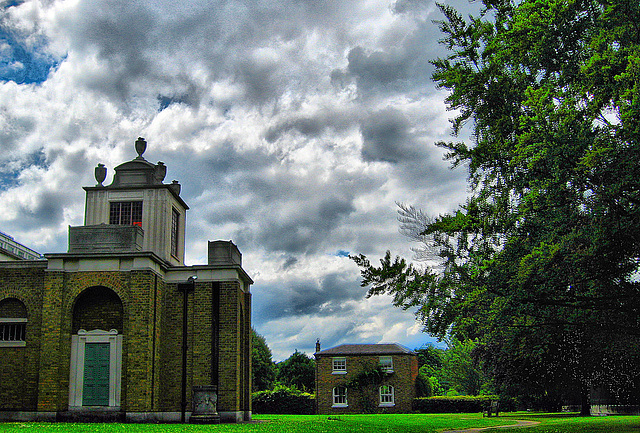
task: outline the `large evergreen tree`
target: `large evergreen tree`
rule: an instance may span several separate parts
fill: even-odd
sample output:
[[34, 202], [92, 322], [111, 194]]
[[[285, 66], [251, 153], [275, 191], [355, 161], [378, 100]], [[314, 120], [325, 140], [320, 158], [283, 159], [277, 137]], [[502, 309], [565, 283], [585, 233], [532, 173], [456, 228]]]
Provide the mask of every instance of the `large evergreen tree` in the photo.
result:
[[452, 122], [455, 135], [470, 127], [472, 142], [439, 143], [454, 166], [467, 166], [472, 195], [456, 212], [431, 218], [411, 207], [400, 207], [403, 228], [425, 244], [425, 251], [434, 251], [441, 264], [436, 270], [422, 270], [388, 254], [376, 268], [363, 256], [353, 257], [362, 268], [363, 284], [371, 286], [368, 294], [391, 293], [397, 306], [416, 307], [427, 332], [443, 337], [450, 332], [461, 338], [479, 338], [484, 344], [485, 363], [504, 390], [517, 388], [548, 395], [562, 388], [576, 387], [584, 391], [595, 385], [606, 385], [618, 396], [639, 386], [640, 284], [637, 271], [640, 257], [640, 24], [640, 4], [635, 0], [485, 0], [482, 14], [466, 19], [449, 6], [440, 6], [445, 18], [439, 24], [449, 56], [435, 60], [434, 81], [449, 92], [447, 103], [458, 115]]
[[295, 386], [297, 389], [308, 392], [313, 392], [315, 389], [315, 360], [307, 356], [305, 353], [296, 350], [291, 356], [277, 365], [278, 369], [277, 376], [278, 381], [287, 386]]
[[252, 328], [252, 353], [251, 357], [252, 367], [252, 385], [253, 391], [259, 391], [268, 390], [272, 388], [276, 375], [276, 369], [275, 364], [272, 359], [272, 353], [267, 344], [266, 339]]

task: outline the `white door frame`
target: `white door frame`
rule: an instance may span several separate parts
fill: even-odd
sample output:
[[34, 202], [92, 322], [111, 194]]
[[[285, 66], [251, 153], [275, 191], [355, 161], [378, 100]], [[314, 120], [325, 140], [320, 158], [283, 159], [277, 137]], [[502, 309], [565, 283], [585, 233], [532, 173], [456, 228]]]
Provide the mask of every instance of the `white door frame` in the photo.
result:
[[110, 331], [100, 330], [87, 331], [81, 328], [76, 335], [72, 335], [71, 348], [70, 378], [69, 391], [69, 405], [70, 409], [74, 409], [82, 408], [85, 352], [85, 345], [88, 343], [110, 343], [109, 383], [109, 403], [108, 408], [116, 409], [120, 407], [121, 394], [122, 348], [123, 336], [118, 334], [118, 330], [112, 329]]

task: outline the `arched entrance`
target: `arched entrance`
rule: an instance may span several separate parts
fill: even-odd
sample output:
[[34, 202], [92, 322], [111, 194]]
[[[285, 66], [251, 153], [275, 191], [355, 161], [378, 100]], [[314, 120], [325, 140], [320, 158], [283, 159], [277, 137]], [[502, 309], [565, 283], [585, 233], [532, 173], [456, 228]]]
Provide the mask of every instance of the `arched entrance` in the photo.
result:
[[70, 408], [91, 407], [101, 407], [105, 409], [119, 409], [121, 389], [123, 312], [122, 302], [116, 293], [108, 288], [99, 286], [87, 289], [78, 296], [73, 308], [70, 374], [70, 383], [69, 404]]

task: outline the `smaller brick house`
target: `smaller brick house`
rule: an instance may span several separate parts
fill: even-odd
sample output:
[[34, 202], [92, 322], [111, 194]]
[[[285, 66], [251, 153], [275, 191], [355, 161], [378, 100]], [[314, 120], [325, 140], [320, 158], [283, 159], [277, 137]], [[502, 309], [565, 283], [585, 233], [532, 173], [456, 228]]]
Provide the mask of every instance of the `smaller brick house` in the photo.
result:
[[318, 414], [363, 413], [406, 413], [411, 411], [413, 398], [417, 397], [415, 383], [418, 373], [418, 364], [417, 355], [412, 351], [398, 344], [347, 344], [320, 351], [320, 346], [317, 342], [315, 355], [316, 363], [316, 398]]

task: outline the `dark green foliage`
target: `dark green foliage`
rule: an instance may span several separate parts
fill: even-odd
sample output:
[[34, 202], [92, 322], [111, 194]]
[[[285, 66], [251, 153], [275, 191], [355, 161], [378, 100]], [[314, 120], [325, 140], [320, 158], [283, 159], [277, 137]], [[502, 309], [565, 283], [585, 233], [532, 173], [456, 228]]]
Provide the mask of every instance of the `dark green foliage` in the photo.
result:
[[419, 373], [416, 379], [416, 395], [419, 397], [429, 397], [442, 394], [442, 389], [441, 385], [442, 379], [442, 359], [444, 351], [430, 344], [426, 344], [414, 350], [418, 356]]
[[440, 142], [453, 166], [468, 167], [471, 193], [467, 202], [454, 212], [431, 218], [411, 207], [400, 207], [401, 226], [441, 263], [436, 270], [423, 270], [387, 254], [378, 268], [371, 265], [365, 256], [354, 257], [371, 295], [389, 293], [397, 306], [416, 309], [428, 332], [444, 339], [449, 333], [461, 340], [477, 340], [485, 368], [500, 392], [560, 399], [566, 390], [576, 389], [585, 396], [591, 386], [607, 386], [613, 395], [631, 391], [638, 402], [640, 367], [640, 280], [637, 275], [640, 255], [640, 23], [640, 4], [636, 1], [580, 0], [485, 1], [482, 14], [466, 19], [449, 6], [440, 6], [444, 19], [438, 23], [450, 55], [433, 61], [437, 86], [450, 92], [446, 103], [457, 113], [453, 123], [454, 134], [470, 128], [472, 143]]
[[344, 384], [348, 389], [357, 389], [359, 400], [358, 404], [362, 413], [373, 413], [377, 412], [378, 389], [383, 382], [384, 378], [395, 373], [385, 372], [380, 365], [364, 365], [351, 379]]
[[447, 349], [439, 349], [429, 345], [415, 350], [418, 354], [420, 367], [416, 385], [419, 398], [450, 393], [465, 395], [476, 395], [487, 392], [489, 381], [482, 369], [482, 361], [478, 351], [479, 346], [476, 342], [469, 340], [460, 341], [455, 339], [447, 339]]
[[420, 370], [415, 382], [416, 389], [416, 393], [417, 397], [430, 397], [434, 395], [434, 390], [429, 376], [425, 374]]
[[264, 337], [260, 335], [252, 328], [252, 352], [251, 356], [252, 370], [252, 386], [254, 391], [260, 391], [270, 389], [273, 385], [276, 375], [276, 370], [274, 362], [272, 360], [272, 353], [268, 346]]
[[365, 366], [347, 382], [344, 384], [348, 388], [354, 388], [361, 389], [365, 387], [374, 386], [377, 388], [383, 381], [386, 376], [393, 374], [385, 372], [379, 364], [374, 366]]
[[462, 395], [479, 395], [487, 385], [488, 381], [483, 372], [481, 366], [481, 362], [474, 352], [477, 348], [477, 344], [474, 341], [468, 340], [461, 341], [457, 340], [450, 340], [447, 348], [442, 355], [442, 365], [441, 376], [444, 382], [453, 390]]
[[296, 387], [303, 390], [313, 392], [315, 389], [315, 361], [304, 353], [295, 351], [291, 356], [277, 365], [278, 370], [277, 375], [278, 382], [290, 387]]
[[442, 367], [442, 355], [444, 350], [436, 347], [431, 344], [426, 344], [414, 350], [418, 357], [419, 368], [425, 365], [430, 366], [433, 370], [438, 369]]
[[475, 413], [482, 412], [492, 400], [498, 400], [497, 396], [459, 396], [451, 397], [438, 396], [426, 398], [416, 398], [413, 402], [413, 410], [422, 413]]
[[278, 386], [273, 390], [260, 391], [252, 394], [252, 408], [254, 413], [261, 414], [300, 414], [302, 415], [315, 413], [315, 399], [313, 395], [299, 390], [295, 388], [290, 388], [283, 386]]

